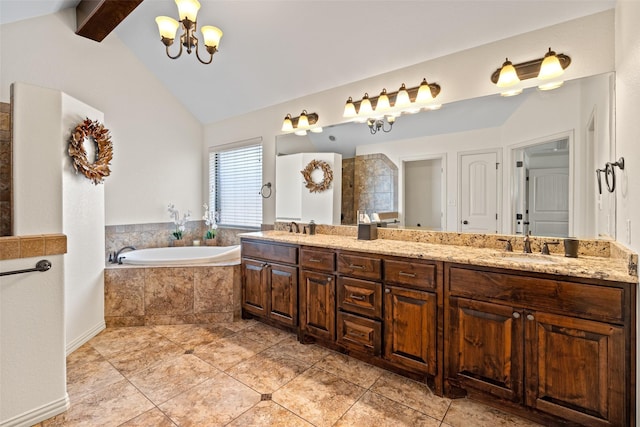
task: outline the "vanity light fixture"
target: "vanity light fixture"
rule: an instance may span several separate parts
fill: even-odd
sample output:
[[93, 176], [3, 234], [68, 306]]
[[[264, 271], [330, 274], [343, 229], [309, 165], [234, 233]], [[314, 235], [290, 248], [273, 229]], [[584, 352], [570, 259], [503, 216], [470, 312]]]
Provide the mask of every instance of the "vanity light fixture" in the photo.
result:
[[514, 65], [507, 59], [491, 76], [491, 81], [499, 87], [506, 90], [500, 93], [503, 96], [511, 96], [516, 95], [522, 92], [522, 88], [519, 84], [522, 80], [526, 80], [532, 78], [537, 78], [541, 83], [537, 86], [541, 90], [550, 90], [562, 86], [563, 81], [558, 78], [563, 74], [565, 69], [571, 64], [571, 59], [568, 55], [562, 54], [557, 54], [549, 48], [544, 57]]
[[[210, 57], [208, 61], [201, 60], [199, 53], [199, 41], [195, 34], [197, 29], [197, 23], [196, 19], [200, 4], [198, 0], [175, 0], [178, 8], [180, 21], [179, 22], [172, 18], [165, 16], [160, 16], [156, 17], [156, 21], [162, 41], [166, 48], [167, 56], [172, 59], [176, 59], [182, 55], [184, 45], [188, 54], [195, 50], [196, 56], [199, 61], [204, 64], [211, 64], [213, 56], [218, 50], [219, 45], [223, 32], [219, 28], [212, 26], [204, 26], [201, 28], [204, 46]], [[176, 37], [177, 30], [181, 24], [183, 32], [180, 38], [180, 48], [177, 54], [173, 56], [169, 53], [169, 48], [173, 43]]]
[[281, 131], [289, 133], [293, 132], [297, 135], [302, 136], [306, 135], [308, 131], [315, 133], [318, 133], [322, 132], [322, 127], [316, 126], [319, 116], [315, 113], [309, 113], [304, 109], [300, 115], [301, 116], [293, 117], [289, 114], [286, 115], [283, 121]]
[[437, 83], [428, 83], [424, 78], [419, 86], [408, 88], [403, 83], [397, 92], [388, 92], [384, 88], [378, 96], [370, 97], [366, 92], [360, 101], [353, 101], [352, 97], [348, 98], [344, 108], [343, 117], [350, 119], [355, 122], [366, 122], [373, 135], [379, 131], [390, 132], [397, 117], [403, 114], [413, 114], [424, 109], [431, 110], [439, 109], [441, 105], [433, 102], [442, 89]]

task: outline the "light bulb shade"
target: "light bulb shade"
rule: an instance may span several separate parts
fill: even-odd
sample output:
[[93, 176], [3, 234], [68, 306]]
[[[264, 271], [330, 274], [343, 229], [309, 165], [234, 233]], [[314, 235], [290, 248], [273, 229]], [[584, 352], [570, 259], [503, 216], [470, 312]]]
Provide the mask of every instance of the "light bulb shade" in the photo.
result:
[[411, 102], [408, 92], [404, 83], [403, 83], [397, 93], [395, 102], [394, 107], [399, 108], [403, 108], [408, 106], [412, 103]]
[[298, 136], [303, 136], [307, 135], [307, 131], [305, 130], [297, 130], [293, 133]]
[[323, 128], [319, 126], [317, 126], [312, 128], [309, 130], [313, 133], [321, 133], [323, 132]]
[[507, 59], [504, 63], [502, 67], [500, 72], [498, 82], [495, 84], [499, 87], [508, 87], [516, 84], [521, 81], [518, 76], [515, 68], [511, 62]]
[[562, 86], [564, 82], [562, 81], [553, 81], [538, 86], [539, 91], [540, 90], [545, 91], [556, 89]]
[[562, 67], [558, 58], [555, 53], [549, 49], [542, 62], [538, 76], [538, 79], [543, 80], [547, 80], [552, 79], [558, 77], [564, 73], [564, 69]]
[[218, 28], [213, 26], [203, 26], [201, 29], [203, 36], [205, 46], [218, 48], [219, 46], [220, 40], [223, 35], [223, 31]]
[[389, 99], [386, 90], [387, 89], [383, 89], [378, 98], [375, 111], [378, 112], [383, 112], [387, 111], [391, 108], [390, 105]]
[[358, 114], [361, 115], [368, 115], [373, 114], [373, 110], [371, 102], [367, 93], [366, 92], [362, 99], [360, 104], [360, 108]]
[[200, 8], [200, 4], [198, 0], [175, 0], [179, 13], [179, 18], [181, 21], [186, 18], [193, 22], [196, 22], [197, 14]]
[[299, 117], [298, 119], [297, 128], [299, 129], [303, 128], [307, 128], [309, 127], [309, 123], [306, 111], [303, 111]]
[[349, 97], [346, 103], [344, 108], [343, 117], [347, 118], [351, 118], [357, 116], [357, 114], [355, 106], [351, 97]]
[[282, 126], [281, 131], [286, 132], [290, 132], [294, 130], [290, 114], [287, 114], [287, 115], [284, 120]]
[[416, 97], [416, 103], [428, 103], [434, 100], [431, 90], [431, 89], [426, 80], [427, 79], [423, 79], [423, 80], [419, 87]]
[[159, 16], [155, 19], [158, 26], [158, 29], [161, 36], [167, 39], [175, 39], [177, 30], [179, 26], [179, 22], [172, 18], [165, 16]]

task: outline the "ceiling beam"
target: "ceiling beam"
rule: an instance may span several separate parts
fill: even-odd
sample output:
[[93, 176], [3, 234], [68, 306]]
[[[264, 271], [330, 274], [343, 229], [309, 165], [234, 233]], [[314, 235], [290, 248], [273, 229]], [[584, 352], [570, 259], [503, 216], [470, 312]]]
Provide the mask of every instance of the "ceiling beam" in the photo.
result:
[[76, 17], [77, 27], [76, 34], [100, 42], [124, 20], [143, 0], [82, 0], [76, 8]]

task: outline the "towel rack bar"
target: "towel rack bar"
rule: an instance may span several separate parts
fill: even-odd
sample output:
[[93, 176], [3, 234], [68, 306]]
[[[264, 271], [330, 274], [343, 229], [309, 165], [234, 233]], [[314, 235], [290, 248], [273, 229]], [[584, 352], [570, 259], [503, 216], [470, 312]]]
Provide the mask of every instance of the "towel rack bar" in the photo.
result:
[[44, 272], [50, 269], [52, 265], [50, 261], [46, 260], [39, 260], [36, 264], [35, 268], [18, 270], [11, 271], [5, 272], [0, 272], [0, 276], [4, 276], [38, 271], [40, 272]]

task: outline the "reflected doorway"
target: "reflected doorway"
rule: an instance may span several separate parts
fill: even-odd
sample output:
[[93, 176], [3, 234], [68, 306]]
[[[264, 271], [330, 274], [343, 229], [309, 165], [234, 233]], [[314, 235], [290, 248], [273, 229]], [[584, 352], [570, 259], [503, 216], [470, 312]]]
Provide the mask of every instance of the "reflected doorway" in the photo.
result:
[[515, 164], [514, 174], [515, 194], [514, 230], [516, 234], [530, 234], [539, 236], [560, 237], [568, 237], [570, 233], [570, 202], [571, 198], [570, 161], [570, 145], [568, 136], [562, 138], [545, 141], [514, 150]]
[[404, 227], [409, 228], [418, 228], [427, 230], [440, 231], [444, 230], [444, 206], [443, 199], [445, 195], [445, 187], [443, 157], [407, 161], [403, 161], [404, 174], [403, 178], [404, 186]]

